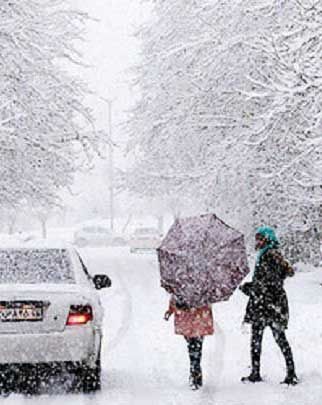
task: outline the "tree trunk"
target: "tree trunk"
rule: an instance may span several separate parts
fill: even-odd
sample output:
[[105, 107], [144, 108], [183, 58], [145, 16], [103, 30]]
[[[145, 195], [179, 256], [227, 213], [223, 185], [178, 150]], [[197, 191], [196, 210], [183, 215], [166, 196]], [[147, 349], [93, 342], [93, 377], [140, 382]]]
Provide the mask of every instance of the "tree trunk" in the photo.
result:
[[161, 232], [159, 233], [163, 235], [164, 231], [164, 219], [163, 215], [161, 215], [157, 217], [158, 221], [158, 231]]
[[14, 232], [14, 230], [16, 222], [16, 218], [10, 218], [9, 220], [8, 227], [8, 231], [9, 235], [12, 235]]
[[122, 233], [124, 234], [129, 225], [132, 220], [132, 216], [133, 217], [131, 213], [128, 217], [128, 218], [125, 224], [122, 229]]
[[47, 224], [46, 226], [47, 221], [45, 220], [41, 220], [42, 237], [43, 239], [47, 239]]

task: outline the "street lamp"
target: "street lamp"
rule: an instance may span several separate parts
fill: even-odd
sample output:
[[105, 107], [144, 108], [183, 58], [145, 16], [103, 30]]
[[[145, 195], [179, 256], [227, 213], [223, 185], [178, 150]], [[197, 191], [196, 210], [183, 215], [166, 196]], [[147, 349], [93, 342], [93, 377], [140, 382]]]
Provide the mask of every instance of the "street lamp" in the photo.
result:
[[108, 149], [108, 161], [109, 183], [109, 202], [110, 222], [110, 227], [113, 232], [114, 228], [114, 172], [113, 151], [112, 128], [112, 106], [113, 100], [100, 97], [103, 101], [107, 103], [108, 107], [108, 132], [109, 136]]

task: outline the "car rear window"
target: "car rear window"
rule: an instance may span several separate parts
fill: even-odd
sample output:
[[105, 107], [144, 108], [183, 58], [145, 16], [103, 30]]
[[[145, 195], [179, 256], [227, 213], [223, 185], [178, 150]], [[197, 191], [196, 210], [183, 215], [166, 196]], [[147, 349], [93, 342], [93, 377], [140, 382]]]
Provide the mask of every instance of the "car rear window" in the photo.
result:
[[71, 284], [75, 283], [75, 279], [70, 260], [69, 255], [66, 249], [0, 249], [0, 283], [19, 284], [44, 284], [48, 283], [57, 284]]

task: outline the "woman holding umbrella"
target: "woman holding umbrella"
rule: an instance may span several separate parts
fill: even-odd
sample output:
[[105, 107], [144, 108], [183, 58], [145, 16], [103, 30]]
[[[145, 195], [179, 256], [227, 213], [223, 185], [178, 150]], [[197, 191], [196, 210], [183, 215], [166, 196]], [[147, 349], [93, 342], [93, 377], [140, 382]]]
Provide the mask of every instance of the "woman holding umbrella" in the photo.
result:
[[171, 296], [169, 308], [165, 315], [166, 320], [174, 313], [175, 333], [185, 336], [187, 341], [191, 365], [190, 381], [193, 389], [199, 389], [202, 384], [201, 361], [202, 347], [204, 336], [213, 334], [213, 320], [211, 308], [211, 304], [228, 300], [232, 295], [243, 279], [249, 273], [244, 237], [241, 233], [226, 224], [214, 214], [205, 214], [200, 216], [177, 219], [170, 229], [157, 250], [158, 256], [161, 280], [161, 285]]
[[272, 329], [273, 336], [281, 351], [285, 359], [287, 370], [287, 374], [283, 383], [291, 385], [297, 384], [298, 380], [296, 375], [292, 352], [286, 337], [285, 332], [288, 325], [289, 313], [287, 296], [283, 286], [285, 278], [294, 275], [294, 271], [278, 250], [279, 242], [273, 229], [265, 226], [257, 229], [255, 237], [258, 253], [252, 282], [244, 283], [240, 288], [249, 298], [244, 321], [252, 324], [251, 348], [251, 354], [252, 370], [250, 376], [241, 378], [243, 382], [257, 382], [262, 381], [260, 373], [260, 363], [262, 344], [264, 329], [268, 326]]
[[210, 305], [205, 305], [198, 308], [190, 308], [181, 301], [174, 298], [172, 287], [163, 285], [164, 288], [172, 295], [170, 300], [169, 307], [164, 316], [164, 319], [168, 321], [172, 314], [174, 314], [175, 333], [179, 335], [183, 335], [187, 343], [190, 362], [190, 371], [189, 384], [193, 390], [197, 390], [202, 386], [203, 382], [201, 365], [202, 351], [204, 336], [214, 334], [212, 309]]

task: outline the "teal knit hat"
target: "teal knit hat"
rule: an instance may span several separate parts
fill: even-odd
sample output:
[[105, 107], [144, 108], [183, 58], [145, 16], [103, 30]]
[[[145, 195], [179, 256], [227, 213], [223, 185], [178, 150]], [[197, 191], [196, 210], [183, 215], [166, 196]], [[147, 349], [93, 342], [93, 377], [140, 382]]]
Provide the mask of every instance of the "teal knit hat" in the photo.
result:
[[256, 234], [260, 234], [262, 236], [272, 245], [278, 246], [280, 242], [279, 241], [273, 228], [272, 228], [268, 226], [262, 226], [258, 228], [257, 227]]

